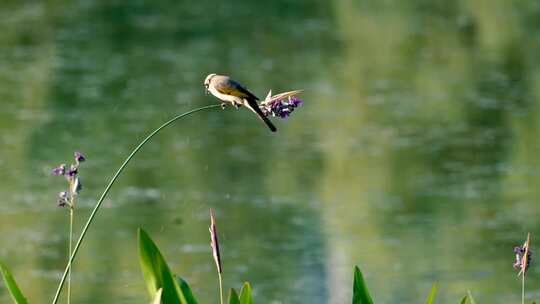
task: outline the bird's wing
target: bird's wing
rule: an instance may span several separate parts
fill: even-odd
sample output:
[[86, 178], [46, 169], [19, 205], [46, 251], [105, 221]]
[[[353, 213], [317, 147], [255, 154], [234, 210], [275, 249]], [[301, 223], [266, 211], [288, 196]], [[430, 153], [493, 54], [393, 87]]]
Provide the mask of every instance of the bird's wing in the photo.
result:
[[215, 86], [216, 90], [221, 93], [224, 94], [230, 95], [242, 98], [258, 100], [260, 99], [257, 97], [252, 93], [237, 82], [233, 80], [228, 80], [230, 81], [219, 81]]

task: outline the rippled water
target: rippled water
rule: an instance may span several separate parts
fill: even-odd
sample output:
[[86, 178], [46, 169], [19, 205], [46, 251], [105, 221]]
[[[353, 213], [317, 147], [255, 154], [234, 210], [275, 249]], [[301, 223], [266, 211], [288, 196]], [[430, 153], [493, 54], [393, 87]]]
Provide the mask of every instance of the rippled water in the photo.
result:
[[[68, 211], [56, 207], [56, 195], [65, 185], [61, 178], [50, 177], [50, 168], [69, 159], [76, 148], [88, 157], [80, 172], [84, 187], [78, 206], [76, 224], [80, 227], [108, 180], [132, 148], [155, 127], [176, 114], [217, 101], [203, 92], [202, 80], [210, 72], [231, 74], [263, 98], [269, 88], [275, 92], [303, 88], [305, 104], [286, 121], [276, 121], [278, 134], [270, 134], [248, 110], [220, 109], [199, 113], [166, 129], [138, 154], [110, 193], [74, 265], [74, 303], [140, 303], [149, 302], [136, 256], [136, 227], [144, 227], [155, 239], [174, 270], [188, 280], [202, 303], [217, 302], [217, 281], [209, 249], [208, 210], [215, 207], [223, 251], [225, 287], [239, 287], [244, 280], [252, 282], [257, 303], [345, 303], [350, 302], [353, 265], [360, 265], [376, 303], [417, 303], [424, 299], [433, 281], [439, 284], [438, 300], [453, 304], [470, 288], [479, 303], [508, 303], [520, 300], [520, 286], [512, 267], [512, 248], [523, 241], [528, 230], [537, 236], [540, 192], [540, 132], [538, 100], [540, 93], [540, 4], [536, 1], [344, 1], [239, 1], [216, 2], [204, 1], [132, 1], [128, 3], [92, 1], [4, 2], [0, 5], [0, 214], [0, 259], [9, 265], [31, 302], [47, 302], [52, 296], [66, 259]], [[537, 267], [533, 265], [527, 285], [527, 297], [538, 299]], [[6, 290], [0, 287], [0, 302], [9, 302]]]

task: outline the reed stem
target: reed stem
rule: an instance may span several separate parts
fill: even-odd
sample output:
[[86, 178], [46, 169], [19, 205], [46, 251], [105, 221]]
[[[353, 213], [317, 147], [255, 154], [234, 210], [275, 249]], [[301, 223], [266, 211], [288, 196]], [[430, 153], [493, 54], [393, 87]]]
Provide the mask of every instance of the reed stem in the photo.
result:
[[220, 299], [220, 304], [223, 304], [223, 296], [222, 279], [222, 274], [218, 272], [219, 282]]
[[[69, 250], [68, 257], [70, 257], [72, 253], [73, 233], [73, 227], [74, 207], [72, 206], [69, 207], [70, 214], [69, 233]], [[71, 267], [68, 272], [67, 293], [67, 304], [70, 304], [71, 292]]]
[[124, 161], [109, 182], [96, 204], [88, 218], [74, 247], [57, 288], [52, 304], [57, 304], [58, 302], [61, 291], [66, 280], [67, 275], [76, 256], [82, 242], [100, 207], [111, 188], [117, 179], [134, 156], [148, 141], [166, 127], [178, 120], [186, 116], [188, 116], [197, 112], [213, 108], [221, 107], [221, 105], [217, 104], [202, 107], [183, 113], [174, 117], [160, 126], [152, 132], [143, 140], [133, 150]]
[[525, 302], [524, 300], [525, 296], [525, 273], [523, 273], [522, 276], [522, 304], [526, 303]]

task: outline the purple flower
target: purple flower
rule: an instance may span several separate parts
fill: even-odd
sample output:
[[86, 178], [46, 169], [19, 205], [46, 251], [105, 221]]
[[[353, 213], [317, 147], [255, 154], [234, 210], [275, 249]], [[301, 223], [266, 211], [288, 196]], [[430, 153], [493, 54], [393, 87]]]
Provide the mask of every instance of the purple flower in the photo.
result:
[[303, 101], [294, 95], [296, 95], [302, 91], [293, 91], [287, 92], [272, 96], [270, 91], [266, 99], [260, 105], [261, 110], [266, 116], [270, 115], [276, 117], [282, 118], [283, 119], [288, 118], [295, 109], [303, 104]]
[[301, 106], [303, 103], [303, 101], [297, 97], [295, 96], [290, 96], [289, 98], [288, 96], [289, 104], [295, 107]]
[[78, 170], [81, 162], [85, 161], [85, 157], [78, 151], [75, 151], [74, 154], [75, 163], [70, 165], [68, 168], [66, 164], [62, 164], [52, 170], [52, 175], [63, 175], [67, 181], [68, 185], [67, 190], [59, 193], [57, 200], [59, 206], [69, 206], [70, 208], [74, 208], [75, 202], [75, 197], [78, 195], [82, 188], [82, 184], [78, 175]]
[[78, 167], [75, 165], [71, 165], [69, 170], [67, 171], [66, 176], [72, 177], [76, 175], [77, 175], [78, 171]]
[[285, 119], [283, 118], [288, 118], [292, 111], [290, 108], [286, 107], [279, 108], [276, 113], [277, 113], [279, 117]]
[[65, 174], [66, 170], [66, 164], [62, 164], [52, 169], [52, 175], [58, 176], [63, 175]]
[[83, 162], [86, 160], [84, 156], [78, 151], [75, 151], [74, 154], [75, 161], [78, 163]]

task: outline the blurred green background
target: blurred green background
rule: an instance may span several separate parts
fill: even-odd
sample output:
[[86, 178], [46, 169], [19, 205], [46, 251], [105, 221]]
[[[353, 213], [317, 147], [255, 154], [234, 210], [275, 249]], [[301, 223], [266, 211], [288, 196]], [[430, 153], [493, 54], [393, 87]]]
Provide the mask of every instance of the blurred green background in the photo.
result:
[[[303, 88], [305, 104], [286, 121], [276, 121], [279, 133], [271, 134], [247, 109], [201, 112], [165, 130], [138, 154], [104, 204], [74, 266], [73, 303], [148, 303], [136, 252], [136, 227], [143, 226], [157, 242], [174, 270], [189, 281], [202, 303], [217, 303], [217, 281], [208, 243], [209, 207], [215, 208], [222, 249], [225, 287], [239, 287], [244, 280], [252, 281], [257, 303], [346, 303], [350, 302], [353, 264], [360, 265], [376, 303], [417, 303], [424, 298], [433, 282], [439, 282], [438, 300], [442, 303], [456, 302], [469, 288], [479, 303], [511, 303], [520, 299], [520, 283], [512, 267], [514, 246], [523, 242], [527, 231], [539, 236], [540, 153], [540, 1], [475, 0], [463, 1], [396, 0], [274, 1], [2, 1], [0, 7], [0, 259], [8, 264], [32, 303], [50, 302], [66, 259], [68, 210], [56, 207], [56, 195], [66, 187], [63, 179], [49, 176], [51, 167], [71, 160], [73, 151], [79, 149], [88, 157], [80, 172], [83, 186], [75, 221], [79, 228], [107, 182], [130, 150], [151, 130], [175, 114], [218, 101], [204, 94], [202, 82], [209, 72], [229, 74], [263, 98], [269, 88], [277, 92]], [[527, 297], [539, 299], [538, 267], [533, 263], [527, 285]], [[9, 302], [6, 289], [0, 287], [0, 302]]]

